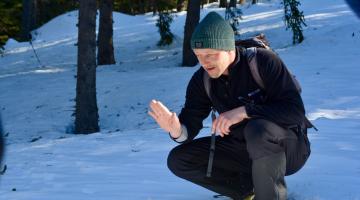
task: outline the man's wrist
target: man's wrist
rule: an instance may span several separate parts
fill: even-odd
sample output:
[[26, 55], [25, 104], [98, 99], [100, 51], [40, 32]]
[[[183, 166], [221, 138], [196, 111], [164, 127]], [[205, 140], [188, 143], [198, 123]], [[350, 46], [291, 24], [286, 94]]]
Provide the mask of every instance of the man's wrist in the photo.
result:
[[170, 135], [173, 139], [176, 139], [180, 137], [182, 133], [182, 129], [181, 131], [182, 128], [180, 123], [180, 127], [175, 130], [171, 131], [169, 131]]
[[187, 130], [186, 126], [185, 126], [181, 124], [180, 131], [180, 135], [178, 137], [174, 138], [172, 134], [170, 132], [169, 134], [171, 138], [175, 141], [179, 143], [184, 142], [186, 139], [187, 141], [188, 135]]
[[245, 119], [250, 118], [247, 114], [246, 110], [244, 106], [242, 106], [238, 108], [239, 110], [239, 117], [241, 120]]
[[245, 106], [242, 106], [243, 113], [242, 111], [244, 119], [246, 119], [250, 118], [247, 113]]

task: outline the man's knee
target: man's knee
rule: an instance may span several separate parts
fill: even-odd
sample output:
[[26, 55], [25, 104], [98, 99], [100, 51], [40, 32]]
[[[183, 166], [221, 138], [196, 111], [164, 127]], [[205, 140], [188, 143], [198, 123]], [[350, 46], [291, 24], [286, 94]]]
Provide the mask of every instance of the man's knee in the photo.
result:
[[262, 119], [252, 119], [254, 120], [250, 120], [246, 125], [244, 129], [244, 135], [247, 145], [252, 145], [250, 146], [256, 145], [254, 146], [261, 145], [266, 139], [266, 133], [267, 135], [266, 126], [265, 128], [266, 124], [267, 121]]
[[179, 167], [180, 163], [181, 160], [180, 160], [183, 149], [182, 151], [182, 145], [178, 145], [170, 151], [167, 160], [167, 165], [170, 171], [174, 173], [176, 175], [178, 175], [180, 171]]
[[276, 153], [282, 150], [279, 143], [278, 138], [275, 136], [278, 131], [277, 126], [271, 122], [263, 119], [253, 119], [248, 122], [244, 130], [244, 135], [246, 142], [248, 151], [250, 156], [253, 160], [261, 157], [269, 155], [273, 153]]

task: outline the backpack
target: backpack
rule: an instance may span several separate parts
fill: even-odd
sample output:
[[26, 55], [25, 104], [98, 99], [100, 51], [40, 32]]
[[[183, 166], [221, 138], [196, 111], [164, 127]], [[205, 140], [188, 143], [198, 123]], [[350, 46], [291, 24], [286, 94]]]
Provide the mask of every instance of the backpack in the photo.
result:
[[[236, 46], [243, 48], [249, 65], [251, 74], [255, 81], [262, 90], [266, 89], [266, 87], [260, 75], [257, 63], [256, 56], [257, 52], [257, 48], [263, 48], [271, 50], [269, 43], [266, 38], [264, 34], [261, 34], [254, 37], [248, 39], [242, 40], [237, 40], [235, 43]], [[206, 92], [208, 97], [211, 99], [210, 91], [211, 85], [210, 78], [208, 74], [209, 73], [204, 72], [203, 75], [203, 80]], [[299, 93], [301, 93], [302, 90], [300, 84], [296, 78], [297, 77], [289, 72], [291, 75], [293, 81]], [[313, 128], [317, 131], [318, 129], [308, 120], [306, 116], [305, 117], [305, 124], [307, 128]]]

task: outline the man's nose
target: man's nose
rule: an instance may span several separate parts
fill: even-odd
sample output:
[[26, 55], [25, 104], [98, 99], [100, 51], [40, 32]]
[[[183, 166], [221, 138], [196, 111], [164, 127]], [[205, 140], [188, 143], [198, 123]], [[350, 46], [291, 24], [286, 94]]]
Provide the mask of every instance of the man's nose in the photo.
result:
[[209, 64], [210, 60], [209, 59], [205, 57], [206, 58], [202, 58], [201, 60], [201, 64], [202, 62], [205, 66], [205, 64]]
[[204, 61], [200, 61], [200, 63], [203, 67], [207, 67], [209, 64], [209, 63]]

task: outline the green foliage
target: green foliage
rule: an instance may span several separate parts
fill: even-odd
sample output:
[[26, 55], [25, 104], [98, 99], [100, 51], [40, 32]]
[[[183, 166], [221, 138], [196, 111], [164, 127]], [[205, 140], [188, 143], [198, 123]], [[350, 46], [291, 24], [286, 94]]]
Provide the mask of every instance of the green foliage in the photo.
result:
[[169, 10], [176, 9], [177, 4], [177, 0], [114, 0], [114, 10], [117, 11], [133, 15], [137, 14], [141, 14], [149, 12], [153, 12], [155, 13], [157, 12]]
[[[23, 13], [22, 6], [23, 0], [0, 0], [0, 47], [5, 44], [8, 38], [15, 38], [16, 40], [20, 40], [21, 25], [22, 11]], [[117, 11], [129, 14], [142, 14], [148, 12], [152, 12], [156, 13], [161, 12], [170, 12], [177, 7], [178, 0], [114, 0], [114, 11]], [[79, 0], [36, 0], [37, 4], [36, 13], [36, 27], [40, 27], [42, 25], [46, 23], [53, 18], [66, 12], [72, 10], [78, 9]], [[189, 0], [185, 0], [185, 5], [186, 5]], [[215, 0], [210, 0], [211, 3]]]
[[176, 9], [177, 1], [175, 0], [157, 0], [156, 3], [157, 1], [157, 5], [158, 11], [165, 11], [169, 10]]
[[170, 26], [173, 21], [173, 17], [170, 13], [166, 12], [160, 12], [159, 15], [159, 19], [158, 17], [156, 25], [158, 28], [158, 30], [160, 34], [161, 38], [157, 45], [160, 46], [170, 45], [172, 43], [174, 36], [171, 32], [170, 27]]
[[[1, 0], [0, 3], [0, 47], [4, 45], [9, 38], [14, 38], [20, 41], [21, 21], [23, 9], [22, 6], [22, 0]], [[39, 27], [53, 18], [61, 14], [70, 10], [78, 9], [78, 0], [37, 0], [36, 19], [36, 27]]]
[[293, 33], [293, 44], [301, 43], [304, 39], [304, 37], [302, 31], [303, 30], [302, 25], [306, 26], [304, 16], [302, 11], [300, 12], [298, 8], [299, 5], [301, 5], [299, 1], [295, 0], [283, 0], [284, 9], [285, 15], [285, 19], [286, 29], [287, 29], [291, 28]]
[[4, 45], [8, 39], [9, 37], [13, 37], [17, 36], [20, 31], [21, 18], [22, 10], [22, 0], [1, 0], [0, 3], [0, 47]]
[[39, 27], [44, 24], [51, 20], [53, 18], [66, 12], [73, 10], [78, 9], [79, 5], [78, 0], [37, 0], [37, 8], [36, 23], [37, 27]]

